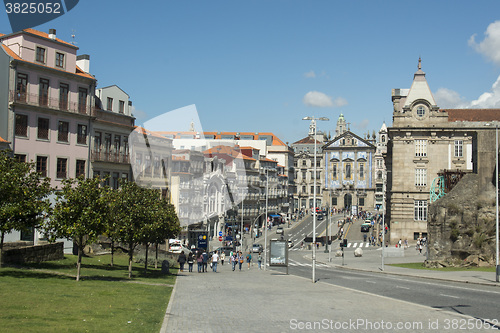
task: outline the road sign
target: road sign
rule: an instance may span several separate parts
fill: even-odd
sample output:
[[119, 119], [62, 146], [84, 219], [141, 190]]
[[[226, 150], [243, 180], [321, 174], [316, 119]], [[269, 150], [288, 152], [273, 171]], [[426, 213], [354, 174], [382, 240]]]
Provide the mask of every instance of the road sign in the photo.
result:
[[219, 241], [222, 241], [223, 239], [223, 237], [221, 236], [219, 236]]
[[205, 234], [200, 234], [198, 237], [198, 248], [207, 248], [208, 243], [207, 240], [207, 235]]
[[223, 235], [222, 231], [219, 231], [218, 235], [219, 233], [219, 236], [221, 236]]

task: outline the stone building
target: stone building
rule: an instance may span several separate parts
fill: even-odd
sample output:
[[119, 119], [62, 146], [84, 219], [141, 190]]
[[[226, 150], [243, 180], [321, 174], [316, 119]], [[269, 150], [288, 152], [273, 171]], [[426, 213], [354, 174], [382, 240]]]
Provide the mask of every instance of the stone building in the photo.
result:
[[329, 206], [339, 209], [343, 208], [349, 210], [354, 213], [365, 210], [372, 211], [375, 207], [375, 160], [377, 149], [375, 145], [375, 138], [362, 138], [351, 132], [347, 124], [343, 115], [341, 114], [337, 121], [336, 136], [322, 146], [323, 154], [323, 167], [325, 175], [323, 182], [323, 201]]
[[387, 129], [388, 141], [386, 158], [387, 176], [387, 220], [389, 225], [391, 242], [396, 242], [400, 239], [414, 240], [422, 236], [427, 236], [428, 207], [432, 197], [436, 198], [445, 193], [443, 183], [444, 178], [460, 177], [466, 173], [477, 173], [478, 169], [487, 166], [480, 161], [487, 155], [479, 154], [483, 148], [482, 141], [477, 139], [479, 131], [492, 131], [492, 121], [500, 121], [500, 109], [441, 109], [437, 106], [428, 84], [419, 59], [418, 67], [410, 89], [392, 89], [393, 111], [393, 126]]

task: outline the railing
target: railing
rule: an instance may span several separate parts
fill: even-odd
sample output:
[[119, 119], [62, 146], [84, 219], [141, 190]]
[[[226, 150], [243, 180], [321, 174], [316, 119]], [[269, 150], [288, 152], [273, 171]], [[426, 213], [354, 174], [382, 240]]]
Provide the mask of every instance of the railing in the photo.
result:
[[90, 115], [92, 110], [91, 105], [84, 104], [80, 104], [76, 102], [70, 102], [66, 100], [62, 100], [54, 98], [49, 98], [45, 96], [37, 94], [29, 93], [19, 93], [15, 91], [10, 91], [9, 101], [27, 105], [45, 107], [52, 109], [74, 113]]
[[91, 152], [91, 159], [94, 163], [95, 161], [106, 162], [118, 163], [129, 164], [130, 162], [130, 156], [127, 154], [120, 153], [104, 152], [98, 152], [95, 151]]

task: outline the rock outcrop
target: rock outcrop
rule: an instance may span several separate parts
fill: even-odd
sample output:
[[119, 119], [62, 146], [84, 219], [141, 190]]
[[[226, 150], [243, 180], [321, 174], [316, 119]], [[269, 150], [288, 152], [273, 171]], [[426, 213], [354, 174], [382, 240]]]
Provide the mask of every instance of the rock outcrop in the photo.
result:
[[495, 203], [495, 188], [491, 182], [480, 186], [480, 177], [476, 174], [468, 174], [463, 177], [449, 193], [429, 206], [428, 223], [428, 244], [429, 256], [424, 265], [431, 267], [458, 266], [485, 266], [494, 265], [496, 244], [495, 239], [496, 210]]

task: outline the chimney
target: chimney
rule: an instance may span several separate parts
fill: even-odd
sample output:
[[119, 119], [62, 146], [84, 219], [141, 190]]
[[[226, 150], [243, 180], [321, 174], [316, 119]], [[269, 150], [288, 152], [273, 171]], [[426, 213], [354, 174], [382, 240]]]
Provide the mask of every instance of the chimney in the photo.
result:
[[78, 55], [77, 58], [76, 65], [82, 69], [85, 73], [91, 73], [89, 72], [90, 60], [90, 55], [84, 54], [82, 55]]
[[56, 40], [56, 29], [49, 29], [49, 38], [53, 40]]

